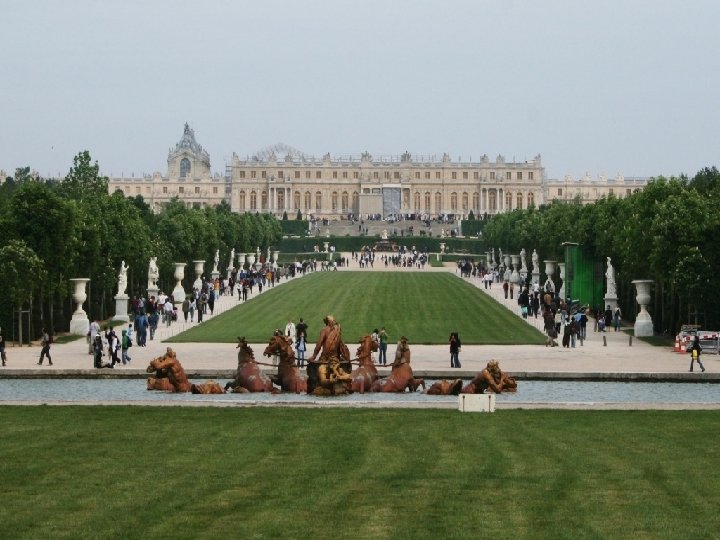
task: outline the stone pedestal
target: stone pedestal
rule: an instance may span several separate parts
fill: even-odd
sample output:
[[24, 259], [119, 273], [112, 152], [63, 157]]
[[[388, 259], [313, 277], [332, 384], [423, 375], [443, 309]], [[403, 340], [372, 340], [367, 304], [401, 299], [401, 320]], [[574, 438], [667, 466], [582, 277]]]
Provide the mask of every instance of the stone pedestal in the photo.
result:
[[122, 294], [124, 295], [117, 295], [114, 297], [115, 301], [115, 314], [113, 318], [115, 320], [127, 322], [129, 321], [128, 308], [128, 302], [129, 298], [128, 295]]
[[70, 323], [70, 333], [74, 335], [79, 335], [83, 336], [87, 335], [89, 328], [89, 320], [86, 312], [82, 309], [82, 305], [87, 298], [86, 290], [86, 286], [90, 279], [88, 278], [77, 278], [69, 280], [74, 284], [73, 300], [77, 305], [76, 309], [73, 313]]
[[554, 293], [556, 291], [554, 282], [552, 278], [555, 272], [555, 266], [558, 261], [552, 260], [544, 260], [545, 266], [545, 273], [547, 278], [543, 286], [543, 290], [547, 290], [549, 285], [551, 291]]
[[636, 318], [634, 326], [634, 336], [641, 337], [653, 336], [654, 332], [651, 316], [647, 310], [647, 306], [650, 302], [651, 298], [650, 291], [650, 285], [655, 282], [652, 280], [635, 280], [631, 282], [636, 286], [636, 300], [640, 307], [640, 311]]
[[211, 273], [211, 274], [213, 281], [216, 279], [218, 279], [220, 275], [220, 272], [216, 270], [213, 270]]
[[155, 287], [151, 287], [147, 289], [147, 297], [149, 300], [152, 296], [153, 297], [157, 300], [159, 293], [159, 288]]
[[613, 296], [612, 297], [608, 296], [604, 296], [604, 307], [606, 308], [609, 306], [613, 313], [618, 306], [618, 301], [617, 297]]
[[246, 257], [246, 254], [242, 253], [241, 253], [237, 255], [238, 259], [238, 268], [240, 269], [244, 269]]
[[538, 284], [539, 286], [540, 280], [540, 273], [538, 270], [534, 270], [531, 275], [531, 280], [532, 284]]
[[175, 287], [172, 292], [174, 304], [180, 306], [181, 306], [184, 301], [186, 297], [186, 293], [183, 287], [182, 282], [184, 275], [184, 270], [187, 263], [181, 263], [175, 262], [175, 269], [174, 276], [177, 282]]
[[279, 250], [274, 250], [276, 251], [272, 251], [272, 261], [275, 263], [277, 263], [279, 258]]

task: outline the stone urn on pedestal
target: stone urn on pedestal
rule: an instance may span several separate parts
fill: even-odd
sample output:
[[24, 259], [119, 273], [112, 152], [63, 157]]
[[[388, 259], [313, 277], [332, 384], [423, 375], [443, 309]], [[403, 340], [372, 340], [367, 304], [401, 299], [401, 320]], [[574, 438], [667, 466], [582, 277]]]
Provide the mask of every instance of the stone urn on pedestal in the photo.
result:
[[255, 258], [255, 254], [253, 253], [248, 253], [246, 259], [247, 259], [248, 267], [249, 270], [252, 270], [256, 259]]
[[172, 292], [174, 304], [180, 306], [181, 306], [184, 301], [186, 297], [186, 293], [183, 287], [182, 282], [184, 275], [184, 271], [187, 263], [174, 262], [175, 267], [174, 276], [176, 280], [176, 285]]
[[513, 270], [510, 276], [510, 282], [514, 284], [519, 284], [521, 280], [519, 272], [520, 255], [510, 255], [512, 260]]
[[325, 252], [325, 253], [329, 252], [329, 242], [325, 241], [327, 242], [323, 242], [323, 252]]
[[636, 288], [636, 300], [640, 307], [640, 311], [636, 318], [634, 326], [634, 336], [641, 337], [653, 336], [654, 333], [653, 328], [652, 318], [647, 310], [647, 306], [650, 302], [651, 298], [650, 291], [650, 287], [654, 280], [633, 280], [632, 283]]
[[82, 308], [82, 304], [87, 300], [86, 286], [90, 279], [88, 278], [75, 278], [69, 280], [74, 284], [73, 299], [77, 306], [76, 309], [73, 313], [70, 323], [70, 333], [74, 335], [79, 335], [83, 336], [87, 335], [89, 328], [89, 320], [86, 313]]
[[545, 291], [550, 285], [550, 290], [554, 293], [556, 291], [554, 282], [552, 278], [555, 272], [555, 266], [558, 261], [552, 260], [544, 260], [545, 266], [545, 273], [547, 278], [543, 287]]
[[201, 277], [204, 271], [204, 267], [205, 261], [203, 260], [193, 260], [196, 278], [193, 283], [193, 289], [202, 290], [202, 279]]
[[246, 254], [242, 253], [241, 253], [237, 255], [238, 261], [238, 269], [244, 269], [246, 258]]
[[565, 263], [561, 262], [558, 265], [560, 272], [560, 278], [561, 284], [559, 292], [559, 296], [563, 301], [565, 298], [565, 280], [566, 274], [565, 276], [566, 267]]
[[277, 264], [279, 257], [279, 250], [274, 250], [276, 251], [272, 251], [272, 262], [276, 264]]

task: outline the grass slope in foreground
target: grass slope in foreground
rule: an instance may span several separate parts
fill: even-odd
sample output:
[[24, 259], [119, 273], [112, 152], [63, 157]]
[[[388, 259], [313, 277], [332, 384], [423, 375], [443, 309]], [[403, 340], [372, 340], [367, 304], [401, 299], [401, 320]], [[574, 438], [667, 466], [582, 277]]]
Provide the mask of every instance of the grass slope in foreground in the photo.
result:
[[235, 342], [237, 336], [244, 336], [251, 342], [266, 342], [275, 328], [283, 329], [290, 318], [295, 322], [302, 316], [309, 325], [309, 340], [315, 340], [323, 324], [322, 317], [332, 313], [342, 325], [344, 341], [349, 344], [356, 343], [358, 338], [384, 325], [392, 343], [402, 335], [407, 336], [411, 344], [446, 344], [450, 331], [458, 331], [464, 344], [543, 344], [542, 334], [475, 287], [451, 274], [435, 272], [317, 272], [267, 290], [257, 297], [169, 340], [173, 342]]
[[717, 465], [720, 445], [720, 416], [717, 411], [500, 411], [494, 414], [462, 414], [455, 411], [254, 408], [230, 409], [180, 407], [0, 407], [0, 469], [2, 538], [320, 538], [438, 539], [461, 538], [716, 538], [720, 527], [720, 469]]

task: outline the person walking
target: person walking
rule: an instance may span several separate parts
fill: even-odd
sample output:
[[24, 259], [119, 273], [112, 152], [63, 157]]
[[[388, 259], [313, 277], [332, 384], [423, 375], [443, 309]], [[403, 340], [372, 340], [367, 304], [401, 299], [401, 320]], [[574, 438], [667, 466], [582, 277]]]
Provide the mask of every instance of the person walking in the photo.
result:
[[131, 345], [130, 339], [128, 338], [128, 334], [127, 330], [122, 330], [121, 336], [121, 354], [122, 364], [125, 365], [129, 363], [131, 359], [128, 355], [128, 350]]
[[93, 354], [94, 350], [95, 337], [100, 333], [100, 326], [97, 320], [93, 319], [89, 326], [88, 336], [89, 338], [88, 343], [89, 341], [89, 354]]
[[50, 346], [52, 342], [52, 338], [45, 328], [42, 329], [41, 348], [41, 352], [39, 361], [37, 365], [42, 365], [45, 357], [47, 356], [49, 366], [53, 366], [52, 360], [50, 354]]
[[296, 346], [297, 356], [297, 363], [298, 367], [304, 367], [305, 357], [305, 352], [307, 348], [305, 334], [302, 330], [297, 336]]
[[387, 350], [388, 336], [384, 327], [383, 326], [378, 334], [379, 346], [379, 356], [378, 363], [386, 366], [387, 358]]
[[461, 341], [457, 332], [452, 332], [449, 337], [451, 368], [460, 368], [461, 366], [459, 359], [459, 354], [461, 347]]
[[696, 360], [703, 373], [705, 369], [700, 359], [702, 351], [700, 344], [699, 336], [695, 335], [693, 341], [692, 345], [688, 351], [690, 353], [691, 359], [689, 372], [693, 372], [694, 363]]
[[2, 366], [5, 367], [7, 358], [6, 357], [6, 353], [5, 349], [6, 345], [5, 340], [2, 334], [1, 327], [0, 330], [0, 358], [2, 362]]
[[613, 321], [615, 332], [618, 332], [621, 325], [621, 319], [622, 315], [621, 310], [619, 306], [617, 306], [614, 311], [613, 316]]

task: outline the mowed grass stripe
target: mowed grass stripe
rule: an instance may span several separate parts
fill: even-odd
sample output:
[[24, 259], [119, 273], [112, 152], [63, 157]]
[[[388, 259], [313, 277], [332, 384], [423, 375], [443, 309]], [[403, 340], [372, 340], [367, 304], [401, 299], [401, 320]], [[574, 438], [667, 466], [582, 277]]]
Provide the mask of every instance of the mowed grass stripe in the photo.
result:
[[715, 538], [720, 527], [719, 418], [717, 411], [499, 411], [494, 414], [466, 414], [445, 410], [371, 410], [260, 408], [218, 409], [211, 408], [71, 407], [0, 407], [0, 483], [4, 494], [0, 514], [5, 538], [392, 538]]
[[543, 335], [472, 285], [448, 273], [390, 272], [319, 272], [268, 290], [257, 297], [169, 340], [173, 342], [234, 342], [238, 336], [244, 336], [251, 342], [263, 342], [268, 340], [275, 328], [283, 329], [290, 318], [296, 323], [302, 316], [309, 326], [309, 341], [316, 339], [324, 316], [331, 314], [342, 324], [344, 340], [350, 344], [357, 342], [358, 338], [376, 328], [385, 327], [391, 342], [397, 341], [401, 335], [407, 336], [411, 344], [446, 344], [450, 332], [458, 331], [464, 344], [543, 344]]

